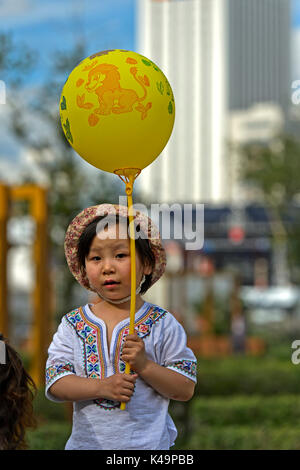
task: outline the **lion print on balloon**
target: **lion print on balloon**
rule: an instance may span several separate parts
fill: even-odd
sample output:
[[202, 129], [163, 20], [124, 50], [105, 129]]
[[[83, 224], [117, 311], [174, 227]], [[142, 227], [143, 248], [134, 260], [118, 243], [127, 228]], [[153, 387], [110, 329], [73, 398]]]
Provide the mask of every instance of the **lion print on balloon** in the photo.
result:
[[[113, 64], [103, 63], [97, 64], [97, 60], [84, 68], [83, 71], [88, 71], [87, 81], [81, 78], [77, 80], [76, 85], [79, 88], [84, 86], [85, 92], [77, 95], [77, 104], [79, 108], [92, 110], [88, 117], [88, 122], [90, 126], [95, 126], [99, 120], [99, 115], [108, 115], [112, 113], [117, 114], [132, 112], [134, 109], [141, 113], [141, 119], [144, 120], [152, 106], [151, 101], [144, 105], [142, 102], [146, 100], [147, 96], [147, 89], [150, 85], [149, 78], [145, 75], [138, 75], [137, 67], [133, 66], [130, 68], [130, 72], [144, 92], [140, 97], [135, 90], [122, 88], [120, 84], [120, 74], [117, 67]], [[97, 96], [98, 105], [95, 105], [86, 99], [86, 92]], [[129, 64], [136, 64], [137, 60], [128, 57], [126, 61]]]

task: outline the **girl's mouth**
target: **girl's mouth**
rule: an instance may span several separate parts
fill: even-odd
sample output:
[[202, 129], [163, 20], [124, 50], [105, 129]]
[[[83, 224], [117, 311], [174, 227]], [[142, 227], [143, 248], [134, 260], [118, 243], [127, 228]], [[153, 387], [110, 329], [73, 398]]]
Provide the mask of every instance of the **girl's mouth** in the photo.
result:
[[109, 281], [103, 285], [105, 286], [103, 287], [107, 288], [111, 288], [115, 287], [119, 285], [119, 283], [114, 281]]

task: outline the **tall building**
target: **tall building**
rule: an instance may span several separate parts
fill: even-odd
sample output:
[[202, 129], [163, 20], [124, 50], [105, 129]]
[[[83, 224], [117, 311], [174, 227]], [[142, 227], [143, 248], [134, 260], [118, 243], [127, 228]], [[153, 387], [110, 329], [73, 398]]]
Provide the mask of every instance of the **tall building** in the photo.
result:
[[151, 197], [155, 194], [162, 202], [191, 202], [209, 200], [217, 200], [222, 198], [223, 175], [225, 170], [224, 157], [221, 144], [224, 130], [225, 92], [224, 36], [223, 28], [224, 2], [209, 0], [197, 1], [193, 0], [167, 1], [138, 0], [138, 51], [156, 62], [166, 75], [174, 92], [176, 109], [174, 129], [168, 145], [159, 158], [148, 168], [144, 169], [138, 180], [144, 192]]
[[230, 137], [230, 126], [231, 112], [250, 108], [257, 103], [275, 103], [285, 110], [290, 97], [290, 0], [137, 0], [137, 51], [153, 60], [165, 73], [174, 91], [176, 109], [174, 129], [169, 142], [157, 160], [144, 170], [137, 180], [137, 184], [150, 201], [171, 202], [231, 202], [233, 195], [230, 162], [227, 144]]
[[290, 68], [291, 56], [291, 48], [290, 44], [291, 30], [290, 0], [227, 0], [227, 13], [228, 69], [229, 73], [228, 90], [229, 99], [228, 104], [230, 109], [236, 110], [249, 108], [255, 103], [272, 102], [280, 105], [285, 112], [290, 101], [291, 87], [291, 72]]

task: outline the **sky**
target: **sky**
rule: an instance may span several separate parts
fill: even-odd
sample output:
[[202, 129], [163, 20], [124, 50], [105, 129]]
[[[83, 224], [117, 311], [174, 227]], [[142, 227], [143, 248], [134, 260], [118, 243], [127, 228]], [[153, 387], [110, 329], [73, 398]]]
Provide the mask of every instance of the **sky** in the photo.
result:
[[[29, 49], [34, 53], [36, 64], [32, 71], [26, 75], [24, 95], [31, 93], [48, 78], [51, 63], [58, 51], [70, 51], [77, 41], [85, 43], [86, 56], [102, 50], [115, 48], [135, 50], [135, 0], [0, 0], [0, 33], [11, 33], [15, 44], [20, 51], [23, 46]], [[15, 163], [19, 162], [23, 149], [7, 132], [7, 108], [0, 103], [0, 139], [1, 143], [0, 166], [0, 173], [7, 175], [10, 182], [14, 183], [17, 176], [14, 167]], [[6, 89], [7, 96], [13, 92], [7, 84]], [[26, 155], [22, 154], [22, 161], [26, 167]]]
[[70, 50], [72, 45], [78, 40], [83, 41], [86, 46], [87, 56], [98, 51], [115, 48], [134, 49], [135, 45], [134, 8], [136, 0], [8, 0], [0, 0], [0, 32], [12, 32], [16, 43], [23, 44], [38, 53], [39, 66], [30, 80], [37, 82], [44, 78], [49, 63], [56, 52], [60, 50]]
[[291, 77], [292, 81], [300, 79], [300, 59], [299, 61], [300, 53], [300, 0], [292, 0], [291, 18], [292, 28], [292, 41], [291, 62], [292, 60], [291, 66], [292, 68], [291, 73]]
[[300, 0], [293, 0], [291, 1], [292, 11], [292, 26], [295, 28], [299, 28], [300, 26]]
[[[43, 82], [49, 73], [49, 67], [55, 54], [59, 51], [69, 51], [76, 41], [83, 41], [86, 47], [86, 56], [101, 50], [117, 48], [132, 50], [137, 50], [135, 26], [136, 3], [140, 0], [0, 0], [0, 32], [9, 32], [13, 34], [14, 41], [20, 48], [24, 45], [36, 53], [37, 66], [26, 78], [27, 87], [33, 88]], [[0, 139], [1, 143], [0, 164], [0, 178], [1, 170], [13, 174], [9, 171], [11, 166], [19, 157], [22, 148], [11, 139], [6, 131], [5, 125], [6, 113], [5, 105], [0, 105]], [[300, 0], [291, 0], [292, 52], [292, 61], [291, 80], [300, 79]], [[8, 88], [7, 94], [11, 92]]]

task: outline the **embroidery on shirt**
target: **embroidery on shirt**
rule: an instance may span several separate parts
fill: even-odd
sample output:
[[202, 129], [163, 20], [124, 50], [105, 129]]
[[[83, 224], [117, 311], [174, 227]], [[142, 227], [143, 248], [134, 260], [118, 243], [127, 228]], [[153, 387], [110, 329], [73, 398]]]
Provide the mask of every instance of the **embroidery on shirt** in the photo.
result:
[[[145, 313], [140, 320], [136, 323], [134, 328], [137, 333], [139, 337], [144, 338], [150, 334], [152, 326], [159, 320], [166, 316], [167, 311], [156, 306], [151, 306]], [[129, 326], [125, 326], [119, 333], [118, 337], [114, 351], [114, 359], [115, 357], [114, 366], [114, 371], [119, 370], [121, 373], [124, 372], [126, 364], [122, 361], [121, 356], [126, 337], [129, 333]], [[132, 370], [131, 373], [135, 373]]]
[[67, 373], [65, 372], [70, 372], [75, 373], [75, 370], [73, 364], [69, 363], [64, 363], [66, 364], [60, 364], [56, 365], [56, 364], [51, 365], [47, 368], [46, 369], [46, 386], [48, 386], [53, 380], [55, 378], [60, 375]]
[[[81, 307], [65, 315], [66, 319], [75, 330], [77, 335], [82, 340], [83, 360], [86, 376], [92, 378], [101, 378], [106, 377], [107, 365], [106, 367], [103, 343], [102, 329], [87, 319]], [[156, 306], [150, 305], [139, 320], [136, 322], [135, 327], [139, 337], [143, 338], [149, 335], [152, 327], [155, 323], [166, 315], [167, 311]], [[113, 351], [114, 363], [113, 365], [114, 373], [118, 372], [123, 373], [125, 369], [125, 364], [120, 357], [125, 340], [125, 338], [129, 332], [129, 326], [127, 325], [120, 330]], [[113, 401], [105, 399], [98, 399], [93, 402], [104, 409], [109, 410], [120, 407], [120, 402]], [[131, 374], [135, 373], [131, 370]]]
[[[83, 309], [79, 308], [65, 315], [67, 320], [75, 329], [77, 336], [82, 340], [83, 354], [83, 359], [86, 376], [89, 378], [96, 378], [100, 379], [106, 377], [106, 365], [103, 350], [103, 341], [102, 330], [88, 320], [84, 314]], [[93, 402], [105, 410], [116, 408], [120, 406], [121, 403], [105, 399], [98, 399]]]
[[174, 368], [181, 371], [182, 371], [190, 376], [194, 378], [196, 378], [197, 372], [197, 363], [196, 361], [182, 360], [181, 361], [177, 361], [169, 364], [165, 367]]
[[94, 378], [102, 378], [106, 376], [106, 368], [102, 350], [103, 338], [99, 337], [101, 336], [100, 330], [85, 317], [83, 311], [79, 308], [65, 315], [67, 321], [72, 325], [75, 330], [77, 335], [82, 341], [85, 370], [87, 377]]

